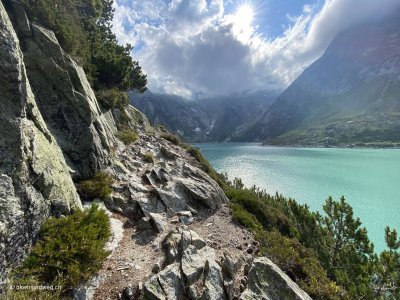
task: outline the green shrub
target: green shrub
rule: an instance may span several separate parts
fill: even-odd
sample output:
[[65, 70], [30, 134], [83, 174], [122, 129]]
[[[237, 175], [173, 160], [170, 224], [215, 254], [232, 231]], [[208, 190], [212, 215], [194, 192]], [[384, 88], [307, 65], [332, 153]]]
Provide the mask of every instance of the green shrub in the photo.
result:
[[168, 133], [168, 129], [162, 124], [157, 124], [156, 127], [157, 129], [164, 133]]
[[180, 140], [176, 135], [169, 133], [163, 133], [162, 135], [161, 133], [161, 138], [162, 138], [176, 145], [178, 145], [182, 142]]
[[116, 135], [125, 145], [129, 145], [137, 141], [139, 138], [138, 134], [134, 131], [130, 129], [123, 129], [119, 131], [118, 131]]
[[[63, 1], [58, 1], [57, 6], [53, 0], [35, 0], [37, 1], [22, 0], [29, 16], [36, 19], [43, 25], [53, 30], [63, 49], [73, 56], [81, 63], [87, 63], [90, 56], [89, 42], [88, 44], [89, 36], [82, 25], [83, 11], [81, 11], [76, 2], [67, 0]], [[100, 1], [96, 0], [94, 1], [89, 1], [90, 4], [86, 11], [86, 17], [95, 18], [99, 16], [101, 8], [98, 5]]]
[[254, 216], [250, 213], [246, 211], [243, 207], [236, 203], [232, 203], [231, 206], [232, 218], [239, 223], [244, 226], [252, 230], [256, 231], [262, 229], [262, 226]]
[[112, 109], [117, 108], [122, 109], [128, 105], [129, 104], [128, 97], [126, 93], [115, 88], [111, 88], [113, 89], [103, 89], [96, 92], [96, 97], [99, 102], [104, 108], [108, 109]]
[[[260, 244], [260, 254], [268, 256], [306, 291], [315, 299], [382, 299], [386, 297], [391, 299], [400, 293], [398, 288], [394, 282], [400, 277], [397, 272], [386, 268], [387, 261], [377, 263], [378, 259], [373, 254], [373, 246], [369, 240], [366, 229], [361, 226], [361, 221], [354, 217], [353, 210], [343, 197], [338, 201], [334, 201], [330, 196], [323, 207], [325, 215], [310, 211], [308, 206], [304, 204], [298, 204], [295, 200], [286, 198], [278, 194], [272, 196], [256, 187], [246, 188], [240, 179], [236, 179], [232, 182], [226, 181], [225, 193], [230, 198], [233, 219], [250, 229]], [[383, 291], [375, 286], [397, 287]], [[393, 231], [393, 240], [397, 240]], [[386, 235], [391, 232], [389, 228]], [[389, 253], [395, 253], [392, 249]], [[398, 246], [400, 250], [400, 241]]]
[[77, 186], [77, 190], [81, 197], [87, 200], [92, 200], [96, 198], [105, 199], [109, 198], [112, 191], [111, 185], [114, 183], [114, 180], [110, 174], [103, 172], [99, 172], [91, 179], [80, 182]]
[[[302, 245], [296, 238], [299, 234], [293, 220], [281, 210], [276, 199], [261, 191], [254, 187], [250, 189], [246, 188], [240, 179], [235, 179], [226, 189], [226, 194], [231, 201], [232, 218], [236, 221], [249, 229], [259, 243], [259, 255], [267, 256], [275, 263], [307, 292], [315, 299], [345, 299], [343, 289], [339, 287], [336, 283], [329, 278], [317, 255], [313, 250]], [[282, 201], [279, 195], [278, 199]]]
[[254, 191], [247, 189], [241, 189], [229, 188], [226, 192], [227, 196], [232, 202], [241, 206], [244, 210], [253, 215], [264, 228], [268, 230], [277, 229], [279, 230], [279, 232], [286, 236], [293, 237], [297, 235], [297, 230], [290, 221], [281, 211], [274, 207], [270, 205], [265, 201], [258, 198]]
[[329, 279], [326, 272], [319, 261], [315, 253], [310, 249], [306, 248], [294, 238], [283, 237], [277, 230], [269, 231], [263, 230], [257, 232], [255, 235], [258, 241], [260, 241], [261, 254], [267, 256], [273, 261], [286, 273], [304, 290], [314, 299], [346, 299], [342, 289], [334, 282]]
[[151, 152], [147, 152], [145, 155], [145, 161], [149, 163], [154, 163], [154, 158]]
[[[42, 227], [40, 233], [40, 238], [33, 247], [29, 255], [24, 262], [22, 266], [16, 270], [13, 280], [15, 284], [26, 284], [26, 281], [40, 283], [41, 285], [60, 286], [62, 294], [91, 278], [101, 267], [103, 262], [109, 254], [104, 248], [111, 234], [109, 218], [104, 211], [93, 205], [91, 208], [84, 211], [77, 211], [68, 216], [60, 218], [49, 218]], [[36, 299], [42, 299], [41, 296]]]

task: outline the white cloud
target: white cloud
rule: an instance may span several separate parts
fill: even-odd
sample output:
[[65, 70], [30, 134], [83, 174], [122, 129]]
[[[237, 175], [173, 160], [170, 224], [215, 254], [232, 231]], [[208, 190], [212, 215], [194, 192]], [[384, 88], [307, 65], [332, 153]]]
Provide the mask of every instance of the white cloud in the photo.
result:
[[114, 23], [114, 31], [121, 43], [129, 43], [140, 46], [133, 54], [149, 77], [149, 86], [152, 90], [170, 93], [188, 97], [199, 94], [207, 95], [228, 94], [248, 89], [285, 88], [310, 64], [320, 56], [337, 33], [354, 23], [370, 18], [378, 17], [400, 5], [399, 0], [326, 0], [320, 11], [316, 11], [316, 6], [308, 5], [304, 6], [302, 14], [291, 18], [291, 26], [280, 36], [271, 40], [261, 34], [258, 30], [257, 24], [238, 22], [234, 15], [226, 14], [223, 0], [172, 0], [168, 3], [161, 0], [117, 0]]

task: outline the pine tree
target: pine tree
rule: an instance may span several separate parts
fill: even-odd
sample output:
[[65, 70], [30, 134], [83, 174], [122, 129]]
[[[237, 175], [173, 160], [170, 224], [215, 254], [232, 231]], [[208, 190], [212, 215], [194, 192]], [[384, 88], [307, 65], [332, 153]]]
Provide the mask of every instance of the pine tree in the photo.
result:
[[375, 267], [373, 281], [374, 299], [400, 299], [400, 255], [399, 251], [400, 245], [400, 240], [398, 239], [396, 230], [392, 230], [387, 226], [385, 229], [385, 239], [388, 249], [383, 251], [379, 256], [375, 258]]
[[338, 203], [329, 197], [323, 207], [326, 215], [321, 221], [322, 225], [326, 228], [328, 235], [324, 241], [324, 245], [321, 245], [326, 254], [323, 256], [329, 259], [325, 263], [329, 274], [333, 274], [334, 280], [344, 287], [351, 293], [352, 297], [367, 299], [371, 297], [370, 285], [372, 273], [373, 244], [369, 240], [365, 227], [361, 227], [361, 222], [358, 218], [354, 218], [352, 207], [346, 202], [343, 196]]

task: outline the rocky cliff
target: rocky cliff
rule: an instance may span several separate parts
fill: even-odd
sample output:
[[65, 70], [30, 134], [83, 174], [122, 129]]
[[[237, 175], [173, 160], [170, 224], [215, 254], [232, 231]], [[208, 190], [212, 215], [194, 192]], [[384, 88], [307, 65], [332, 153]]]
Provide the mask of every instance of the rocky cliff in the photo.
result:
[[115, 140], [113, 134], [116, 130], [115, 123], [110, 112], [102, 113], [82, 68], [62, 50], [53, 32], [39, 25], [29, 21], [21, 6], [13, 2], [8, 5], [11, 6], [10, 16], [15, 26], [20, 42], [29, 81], [39, 109], [50, 133], [57, 141], [64, 154], [65, 158], [73, 173], [73, 177], [86, 178], [93, 176], [95, 172], [109, 164], [109, 152], [111, 143]]
[[[303, 292], [268, 259], [254, 259], [257, 247], [249, 232], [232, 222], [225, 194], [216, 182], [203, 170], [203, 166], [187, 150], [164, 139], [162, 133], [151, 127], [145, 117], [131, 105], [122, 110], [105, 111], [100, 107], [82, 69], [61, 47], [52, 32], [29, 19], [20, 5], [13, 1], [1, 1], [0, 6], [0, 262], [0, 281], [4, 281], [9, 271], [22, 262], [44, 221], [50, 216], [61, 216], [83, 207], [73, 181], [90, 177], [100, 170], [111, 174], [115, 180], [111, 196], [102, 206], [109, 211], [113, 232], [113, 239], [110, 247], [113, 251], [100, 272], [88, 284], [77, 289], [75, 299], [134, 299], [142, 295], [150, 299], [307, 299], [311, 299]], [[123, 115], [128, 127], [139, 135], [139, 140], [127, 146], [116, 138], [117, 125]]]
[[0, 101], [0, 187], [0, 278], [4, 279], [7, 267], [14, 265], [22, 260], [31, 242], [36, 235], [42, 223], [49, 215], [66, 214], [72, 209], [78, 209], [82, 207], [70, 175], [69, 169], [60, 146], [50, 131], [39, 109], [36, 98], [32, 90], [19, 40], [12, 24], [1, 2], [0, 4], [0, 69], [0, 84], [1, 88]]

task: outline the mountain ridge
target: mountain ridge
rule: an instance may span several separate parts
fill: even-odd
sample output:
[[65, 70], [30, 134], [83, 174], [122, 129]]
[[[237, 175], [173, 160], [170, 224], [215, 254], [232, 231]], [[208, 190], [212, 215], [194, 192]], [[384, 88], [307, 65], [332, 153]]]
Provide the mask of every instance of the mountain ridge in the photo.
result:
[[400, 24], [397, 11], [384, 20], [363, 24], [359, 24], [338, 34], [327, 48], [324, 54], [298, 77], [277, 99], [258, 121], [233, 135], [232, 140], [260, 140], [267, 144], [282, 145], [318, 145], [322, 146], [365, 145], [398, 145], [400, 141], [399, 131], [400, 127], [400, 103], [399, 99], [400, 89], [400, 60], [397, 54], [400, 47]]
[[148, 116], [151, 122], [156, 125], [165, 125], [168, 129], [177, 134], [185, 141], [196, 142], [200, 142], [229, 141], [231, 133], [254, 119], [256, 115], [267, 110], [277, 96], [277, 91], [257, 91], [225, 96], [194, 100], [190, 100], [171, 95], [155, 94], [148, 92], [142, 95], [132, 94], [130, 98], [132, 104]]

